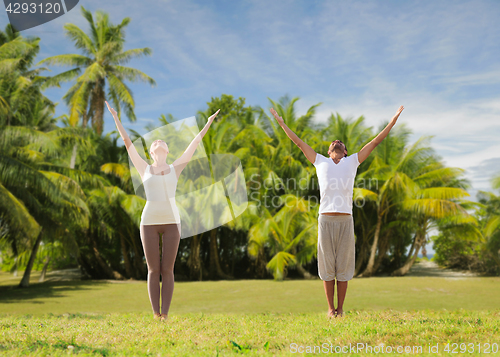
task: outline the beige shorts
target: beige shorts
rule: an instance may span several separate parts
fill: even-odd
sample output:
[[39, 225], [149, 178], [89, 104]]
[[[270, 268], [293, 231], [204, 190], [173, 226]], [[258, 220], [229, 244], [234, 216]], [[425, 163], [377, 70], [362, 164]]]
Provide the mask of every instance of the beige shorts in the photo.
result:
[[339, 281], [347, 281], [353, 278], [355, 266], [355, 246], [354, 225], [352, 215], [329, 216], [320, 214], [318, 218], [318, 248], [317, 252], [318, 264], [318, 274], [321, 280], [330, 281], [336, 279]]

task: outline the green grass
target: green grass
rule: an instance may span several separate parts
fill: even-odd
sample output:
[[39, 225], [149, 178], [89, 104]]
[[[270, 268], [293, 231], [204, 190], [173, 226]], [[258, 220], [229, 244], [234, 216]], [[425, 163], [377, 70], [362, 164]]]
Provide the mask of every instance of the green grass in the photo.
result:
[[[369, 310], [391, 309], [400, 311], [411, 310], [432, 309], [436, 310], [443, 309], [452, 310], [463, 308], [470, 310], [492, 310], [500, 307], [500, 277], [465, 278], [382, 277], [378, 278], [353, 279], [349, 282], [344, 309]], [[240, 280], [234, 281], [176, 282], [170, 313], [174, 314], [195, 313], [283, 313], [294, 312], [301, 313], [326, 311], [327, 307], [321, 280], [290, 280], [279, 282], [268, 280]], [[19, 289], [12, 286], [0, 286], [0, 313], [43, 314], [81, 313], [152, 312], [145, 282], [70, 281], [72, 282], [34, 283], [27, 289]], [[6, 273], [1, 273], [0, 277], [5, 277]]]
[[320, 348], [367, 345], [374, 347], [382, 343], [396, 351], [399, 346], [410, 348], [421, 345], [422, 351], [414, 350], [416, 355], [428, 355], [429, 346], [438, 346], [440, 356], [451, 354], [443, 353], [447, 343], [460, 352], [460, 343], [474, 343], [475, 352], [466, 355], [477, 355], [477, 348], [487, 349], [486, 343], [500, 342], [499, 312], [461, 310], [453, 312], [424, 310], [415, 312], [382, 311], [378, 312], [350, 310], [345, 318], [328, 320], [323, 313], [243, 314], [185, 314], [172, 316], [168, 322], [153, 321], [148, 313], [80, 315], [48, 315], [41, 317], [23, 315], [0, 317], [0, 353], [4, 356], [28, 355], [33, 356], [48, 355], [52, 356], [67, 355], [70, 351], [79, 355], [113, 356], [208, 356], [241, 354], [256, 355], [297, 355], [298, 348]]
[[169, 321], [165, 323], [153, 320], [145, 282], [78, 281], [37, 283], [34, 278], [29, 289], [16, 289], [8, 273], [0, 273], [0, 356], [35, 355], [65, 355], [69, 354], [112, 356], [118, 355], [171, 356], [248, 354], [253, 355], [304, 355], [292, 351], [293, 343], [303, 347], [323, 345], [345, 346], [363, 343], [373, 346], [383, 343], [387, 346], [422, 346], [423, 351], [417, 355], [426, 355], [428, 346], [438, 344], [440, 353], [431, 355], [451, 355], [443, 351], [446, 342], [457, 343], [456, 351], [460, 352], [460, 343], [474, 343], [476, 352], [479, 344], [484, 349], [487, 343], [500, 343], [500, 278], [444, 278], [398, 277], [354, 279], [350, 281], [344, 307], [347, 312], [345, 319], [326, 319], [327, 306], [321, 280], [289, 280], [282, 282], [263, 280], [204, 282], [176, 282]]

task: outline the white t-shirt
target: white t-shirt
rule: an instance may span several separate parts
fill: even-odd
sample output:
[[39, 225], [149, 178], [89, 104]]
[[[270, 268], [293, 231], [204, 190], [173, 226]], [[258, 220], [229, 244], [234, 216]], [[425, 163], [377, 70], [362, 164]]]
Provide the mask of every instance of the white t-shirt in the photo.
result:
[[336, 212], [348, 213], [352, 214], [354, 182], [358, 165], [359, 167], [358, 153], [342, 158], [337, 165], [331, 158], [317, 153], [315, 161], [313, 165], [315, 166], [319, 184], [320, 192], [320, 202], [319, 213]]

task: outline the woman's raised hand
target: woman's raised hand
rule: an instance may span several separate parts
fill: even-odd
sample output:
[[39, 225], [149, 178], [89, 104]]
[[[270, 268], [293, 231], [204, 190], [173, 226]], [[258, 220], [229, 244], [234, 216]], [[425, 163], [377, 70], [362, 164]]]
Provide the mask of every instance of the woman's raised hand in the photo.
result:
[[208, 118], [209, 123], [210, 122], [214, 122], [213, 121], [219, 112], [220, 110], [221, 109], [217, 110], [217, 112], [213, 114], [213, 115]]
[[117, 113], [114, 109], [110, 107], [109, 103], [106, 101], [105, 100], [106, 106], [107, 104], [108, 109], [111, 113], [113, 116], [114, 117], [115, 117]]
[[401, 113], [404, 109], [404, 106], [400, 106], [397, 112], [394, 116], [391, 121], [394, 123], [396, 122]]
[[276, 119], [280, 125], [281, 126], [284, 122], [283, 118], [279, 116], [277, 112], [276, 112], [274, 108], [271, 108], [270, 111]]

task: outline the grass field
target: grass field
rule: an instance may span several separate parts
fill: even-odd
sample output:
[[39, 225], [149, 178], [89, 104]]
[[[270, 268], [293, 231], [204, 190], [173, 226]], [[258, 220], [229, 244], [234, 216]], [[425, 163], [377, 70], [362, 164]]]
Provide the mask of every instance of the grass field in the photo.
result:
[[[34, 278], [30, 289], [17, 289], [9, 284], [10, 275], [0, 273], [0, 354], [6, 356], [29, 355], [117, 355], [172, 356], [248, 354], [253, 355], [287, 355], [310, 354], [316, 345], [316, 354], [338, 351], [343, 346], [349, 354], [367, 354], [353, 348], [364, 346], [375, 347], [382, 343], [398, 355], [397, 348], [413, 348], [412, 355], [451, 355], [466, 349], [466, 355], [477, 355], [480, 347], [484, 353], [489, 347], [489, 355], [500, 355], [500, 351], [495, 353], [495, 346], [500, 346], [500, 278], [435, 278], [411, 277], [355, 279], [349, 282], [345, 306], [346, 318], [326, 319], [327, 308], [321, 280], [290, 280], [282, 282], [259, 280], [204, 282], [176, 282], [169, 320], [162, 323], [153, 319], [145, 282], [68, 281], [37, 284]], [[439, 353], [428, 353], [429, 345], [438, 348]], [[449, 353], [445, 351], [446, 343], [450, 343]]]
[[[450, 351], [468, 350], [467, 355], [478, 355], [479, 347], [483, 352], [488, 349], [489, 355], [500, 355], [493, 352], [500, 342], [499, 320], [500, 312], [458, 310], [454, 312], [426, 310], [415, 312], [381, 311], [374, 312], [350, 310], [345, 318], [328, 320], [323, 313], [243, 314], [193, 314], [173, 315], [168, 322], [152, 321], [149, 313], [137, 313], [82, 315], [47, 315], [43, 317], [34, 317], [27, 315], [0, 317], [1, 345], [1, 356], [16, 356], [21, 355], [40, 356], [44, 355], [57, 356], [70, 353], [101, 356], [218, 356], [244, 353], [251, 355], [285, 355], [308, 354], [316, 349], [316, 353], [343, 349], [351, 355], [362, 355], [363, 350], [354, 350], [353, 348], [369, 346], [373, 349], [383, 343], [385, 352], [390, 347], [393, 353], [409, 348], [412, 352], [404, 355], [452, 355], [445, 351], [447, 342]], [[430, 346], [437, 348], [440, 353], [428, 353]], [[459, 345], [464, 343], [473, 345]]]
[[[465, 278], [375, 277], [374, 278], [354, 279], [349, 282], [346, 299], [344, 306], [345, 310], [372, 310], [391, 309], [399, 311], [429, 309], [438, 310], [442, 309], [453, 310], [461, 308], [469, 310], [488, 310], [500, 308], [500, 277]], [[233, 281], [176, 282], [170, 313], [174, 314], [197, 313], [289, 313], [325, 312], [327, 308], [322, 282], [318, 280], [288, 280], [281, 282], [269, 280], [239, 280]], [[151, 311], [146, 282], [92, 281], [68, 281], [70, 282], [34, 283], [27, 289], [17, 289], [12, 286], [0, 285], [0, 313], [43, 314], [83, 313], [146, 312]], [[5, 282], [7, 273], [0, 273], [0, 280]]]

